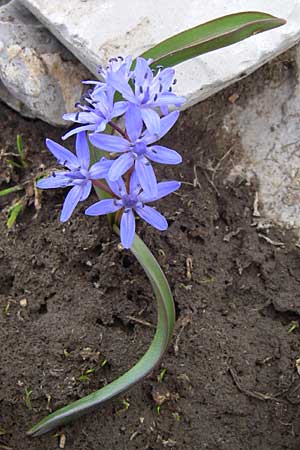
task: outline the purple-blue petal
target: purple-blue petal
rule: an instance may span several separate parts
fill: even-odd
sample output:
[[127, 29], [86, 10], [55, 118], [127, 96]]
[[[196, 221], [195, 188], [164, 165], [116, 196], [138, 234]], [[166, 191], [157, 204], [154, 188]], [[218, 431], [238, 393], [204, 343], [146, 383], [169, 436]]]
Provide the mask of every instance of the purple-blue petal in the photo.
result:
[[99, 179], [106, 178], [109, 170], [113, 162], [113, 160], [109, 160], [103, 157], [101, 160], [92, 165], [90, 169], [89, 170], [89, 175], [90, 179]]
[[80, 196], [80, 201], [83, 201], [87, 199], [90, 194], [92, 186], [92, 182], [89, 180], [87, 180], [86, 183], [85, 183], [81, 185], [82, 189], [81, 198]]
[[82, 192], [82, 186], [74, 186], [68, 193], [65, 199], [61, 213], [60, 220], [62, 222], [64, 222], [68, 220], [81, 198]]
[[139, 182], [145, 192], [150, 195], [155, 196], [157, 195], [157, 182], [155, 174], [150, 162], [145, 158], [138, 158], [135, 163], [135, 168], [137, 176], [139, 180]]
[[64, 174], [69, 172], [63, 172], [65, 173], [59, 172], [54, 172], [54, 175], [51, 176], [46, 178], [39, 179], [36, 184], [36, 186], [40, 189], [49, 189], [56, 188], [65, 187], [70, 185], [70, 178], [66, 177]]
[[109, 180], [109, 178], [106, 178], [106, 181], [109, 187], [116, 196], [121, 197], [127, 194], [127, 192], [124, 180], [122, 179], [124, 178], [119, 178], [118, 180], [114, 181]]
[[141, 115], [147, 129], [151, 135], [156, 135], [157, 137], [160, 133], [160, 118], [158, 113], [152, 109], [150, 108], [141, 108]]
[[64, 147], [50, 139], [46, 139], [46, 144], [51, 153], [53, 154], [60, 164], [67, 167], [72, 170], [78, 168], [80, 164], [76, 156], [70, 151]]
[[120, 236], [123, 247], [127, 249], [130, 248], [133, 242], [135, 233], [135, 218], [132, 209], [125, 209], [125, 210], [122, 215], [120, 225]]
[[116, 153], [128, 151], [130, 146], [130, 145], [129, 141], [128, 141], [122, 137], [118, 136], [113, 136], [105, 134], [91, 134], [90, 133], [89, 138], [91, 142], [95, 147], [105, 151], [112, 152], [116, 152]]
[[97, 202], [86, 209], [85, 213], [86, 215], [95, 216], [113, 213], [120, 209], [122, 206], [121, 202], [119, 203], [114, 199], [105, 199], [98, 202]]
[[90, 161], [90, 153], [87, 139], [85, 130], [77, 134], [76, 139], [76, 152], [81, 168], [86, 169], [86, 171], [89, 167]]
[[140, 108], [134, 104], [130, 104], [125, 116], [125, 125], [127, 133], [131, 141], [134, 142], [140, 137], [142, 131], [143, 123], [141, 112]]
[[64, 134], [61, 138], [63, 140], [65, 140], [71, 136], [78, 133], [82, 131], [93, 131], [95, 128], [95, 124], [88, 124], [90, 125], [86, 125], [75, 128]]
[[139, 158], [136, 160], [135, 167], [136, 171], [139, 182], [144, 191], [148, 194], [152, 196], [156, 196], [157, 194], [157, 182], [155, 174], [150, 162], [145, 158]]
[[158, 135], [152, 134], [148, 131], [145, 133], [142, 140], [147, 144], [151, 144], [160, 139], [171, 129], [177, 120], [179, 116], [179, 111], [174, 111], [160, 119], [160, 130]]
[[163, 231], [167, 229], [168, 228], [168, 224], [165, 218], [158, 211], [151, 207], [146, 205], [142, 206], [144, 207], [140, 207], [136, 208], [136, 211], [139, 216], [145, 221], [157, 229], [161, 231]]
[[139, 180], [137, 176], [136, 170], [134, 170], [131, 175], [130, 180], [130, 188], [129, 190], [130, 194], [138, 194], [141, 189], [141, 186]]
[[148, 147], [147, 150], [147, 157], [153, 161], [158, 163], [174, 165], [179, 164], [183, 161], [181, 155], [176, 152], [176, 151], [163, 146], [155, 145], [154, 146]]
[[180, 188], [181, 184], [180, 182], [176, 181], [168, 181], [164, 182], [161, 182], [157, 184], [157, 196], [154, 197], [148, 194], [148, 195], [144, 192], [143, 192], [138, 196], [139, 200], [146, 203], [149, 202], [155, 201], [164, 197], [165, 197]]
[[111, 181], [115, 181], [123, 175], [134, 163], [134, 159], [131, 152], [129, 152], [120, 156], [116, 159], [114, 160], [108, 173], [108, 177]]

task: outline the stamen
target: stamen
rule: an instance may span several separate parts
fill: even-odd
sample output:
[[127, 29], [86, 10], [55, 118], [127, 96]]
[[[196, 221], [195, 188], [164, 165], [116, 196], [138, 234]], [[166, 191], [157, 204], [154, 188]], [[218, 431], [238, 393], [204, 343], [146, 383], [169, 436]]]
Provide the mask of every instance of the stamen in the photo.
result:
[[56, 175], [54, 171], [52, 173], [53, 178], [54, 177], [56, 177]]
[[157, 100], [158, 96], [158, 94], [155, 94], [154, 97], [153, 101], [155, 102]]
[[172, 87], [171, 87], [167, 90], [170, 92], [172, 92]]
[[163, 88], [162, 84], [160, 84], [159, 88], [159, 92], [162, 92]]
[[177, 79], [174, 79], [172, 83], [174, 85], [177, 83]]
[[143, 87], [141, 86], [139, 86], [139, 90], [142, 95], [143, 92]]
[[78, 121], [79, 117], [79, 114], [81, 113], [77, 112], [75, 116], [75, 121]]

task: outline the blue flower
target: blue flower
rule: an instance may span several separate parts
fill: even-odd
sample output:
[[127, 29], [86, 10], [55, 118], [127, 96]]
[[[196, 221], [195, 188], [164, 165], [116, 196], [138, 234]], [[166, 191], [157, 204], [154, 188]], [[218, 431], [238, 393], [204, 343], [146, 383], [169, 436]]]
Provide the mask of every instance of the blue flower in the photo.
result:
[[114, 118], [123, 115], [128, 108], [128, 103], [125, 101], [113, 102], [114, 92], [112, 89], [102, 90], [104, 89], [98, 91], [97, 95], [85, 96], [86, 105], [76, 105], [83, 111], [75, 113], [68, 113], [63, 115], [63, 119], [83, 124], [80, 127], [73, 129], [65, 134], [62, 138], [64, 140], [73, 135], [83, 131], [103, 132], [106, 127], [107, 123], [111, 121]]
[[76, 138], [76, 156], [70, 151], [59, 144], [49, 139], [46, 140], [46, 144], [51, 153], [57, 158], [59, 164], [70, 169], [67, 171], [55, 172], [49, 177], [41, 179], [37, 182], [37, 187], [43, 189], [47, 189], [73, 186], [66, 196], [61, 213], [60, 219], [63, 223], [69, 219], [79, 201], [85, 201], [90, 193], [92, 185], [91, 180], [105, 178], [112, 162], [104, 158], [94, 164], [89, 169], [90, 161], [90, 155], [88, 143], [86, 137], [85, 132], [79, 132]]
[[160, 132], [159, 125], [160, 127], [159, 114], [155, 109], [160, 108], [164, 115], [168, 113], [168, 109], [171, 104], [179, 108], [184, 102], [186, 98], [175, 95], [172, 91], [172, 86], [175, 82], [174, 77], [175, 72], [173, 68], [159, 69], [157, 74], [153, 76], [153, 73], [149, 66], [151, 60], [147, 61], [141, 57], [137, 57], [136, 64], [132, 77], [134, 84], [134, 89], [131, 88], [128, 78], [124, 77], [122, 71], [112, 71], [107, 78], [107, 83], [119, 92], [129, 103], [129, 107], [126, 113], [126, 117], [133, 115], [137, 119], [144, 122], [147, 129], [153, 134]]
[[83, 81], [84, 84], [95, 85], [94, 89], [91, 95], [92, 98], [96, 97], [100, 91], [105, 90], [110, 87], [110, 78], [111, 74], [115, 74], [123, 79], [128, 81], [132, 76], [133, 72], [130, 70], [132, 63], [132, 57], [128, 56], [124, 58], [121, 56], [110, 58], [108, 65], [105, 68], [101, 65], [98, 66], [98, 73], [102, 81], [96, 80], [89, 80]]
[[121, 209], [122, 213], [120, 223], [120, 235], [122, 244], [124, 248], [130, 248], [134, 240], [135, 228], [135, 220], [134, 211], [145, 221], [157, 229], [163, 231], [168, 228], [168, 224], [165, 218], [154, 208], [145, 204], [154, 201], [164, 197], [178, 189], [180, 187], [180, 183], [176, 181], [170, 181], [158, 183], [157, 188], [157, 195], [154, 197], [142, 191], [135, 170], [131, 176], [129, 189], [128, 193], [125, 184], [122, 178], [114, 182], [107, 180], [108, 184], [110, 188], [117, 198], [108, 199], [102, 200], [88, 207], [84, 214], [95, 216], [113, 213]]
[[89, 138], [92, 144], [96, 147], [109, 152], [120, 153], [123, 154], [113, 161], [111, 167], [108, 172], [108, 177], [112, 182], [117, 180], [134, 165], [139, 183], [144, 191], [154, 196], [157, 195], [157, 182], [155, 174], [150, 161], [166, 164], [178, 164], [182, 162], [181, 156], [175, 151], [166, 147], [158, 145], [150, 145], [162, 137], [169, 131], [176, 121], [179, 115], [179, 111], [175, 111], [160, 119], [160, 134], [152, 134], [147, 130], [141, 137], [142, 127], [142, 122], [138, 120], [137, 108], [135, 114], [127, 115], [125, 118], [126, 129], [129, 140], [123, 137], [104, 134], [90, 134]]

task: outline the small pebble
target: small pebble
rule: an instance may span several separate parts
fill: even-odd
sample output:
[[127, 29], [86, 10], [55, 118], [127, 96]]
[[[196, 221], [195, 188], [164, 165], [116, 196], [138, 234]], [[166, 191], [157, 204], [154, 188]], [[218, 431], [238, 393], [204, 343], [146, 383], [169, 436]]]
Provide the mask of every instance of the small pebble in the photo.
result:
[[28, 299], [24, 298], [20, 300], [20, 306], [23, 307], [27, 307], [27, 300]]

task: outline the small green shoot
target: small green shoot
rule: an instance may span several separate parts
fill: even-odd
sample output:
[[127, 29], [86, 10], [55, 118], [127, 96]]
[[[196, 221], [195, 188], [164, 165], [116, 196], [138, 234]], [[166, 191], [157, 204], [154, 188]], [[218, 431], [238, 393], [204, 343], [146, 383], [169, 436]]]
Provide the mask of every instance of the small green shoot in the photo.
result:
[[120, 402], [122, 406], [122, 408], [116, 412], [118, 413], [116, 414], [119, 414], [123, 412], [125, 412], [129, 409], [130, 405], [130, 404], [126, 399], [122, 399]]
[[96, 371], [96, 367], [92, 367], [94, 368], [87, 369], [79, 378], [80, 381], [87, 381], [91, 378], [89, 378], [91, 374], [92, 374]]
[[0, 436], [2, 436], [6, 434], [7, 434], [7, 433], [4, 428], [0, 426]]
[[176, 422], [180, 422], [180, 418], [181, 420], [179, 413], [177, 412], [173, 412], [172, 415]]
[[0, 197], [5, 196], [10, 194], [24, 189], [25, 188], [21, 185], [15, 185], [15, 186], [4, 189], [0, 191]]
[[164, 377], [167, 371], [167, 368], [163, 368], [157, 377], [158, 382], [163, 382]]
[[288, 330], [288, 333], [292, 333], [294, 331], [298, 328], [299, 328], [299, 322], [297, 321], [292, 321]]
[[3, 316], [5, 317], [7, 317], [11, 314], [9, 313], [10, 307], [10, 303], [9, 300], [3, 309]]
[[160, 415], [161, 409], [161, 405], [156, 405], [156, 412], [159, 416]]
[[13, 205], [9, 208], [8, 214], [8, 218], [6, 223], [9, 230], [10, 229], [11, 229], [15, 223], [17, 219], [23, 208], [23, 202], [24, 201], [20, 200]]
[[106, 359], [105, 359], [101, 362], [100, 366], [103, 368], [108, 364], [108, 360]]
[[26, 164], [25, 157], [23, 147], [22, 139], [21, 135], [17, 135], [17, 140], [16, 138], [17, 144], [17, 148], [19, 156], [19, 159], [22, 167], [25, 168], [27, 167], [27, 162]]
[[70, 356], [70, 352], [66, 349], [63, 349], [63, 353], [65, 358], [68, 358]]
[[32, 406], [31, 401], [32, 390], [28, 389], [26, 386], [25, 391], [24, 399], [26, 407], [30, 410], [32, 410]]

